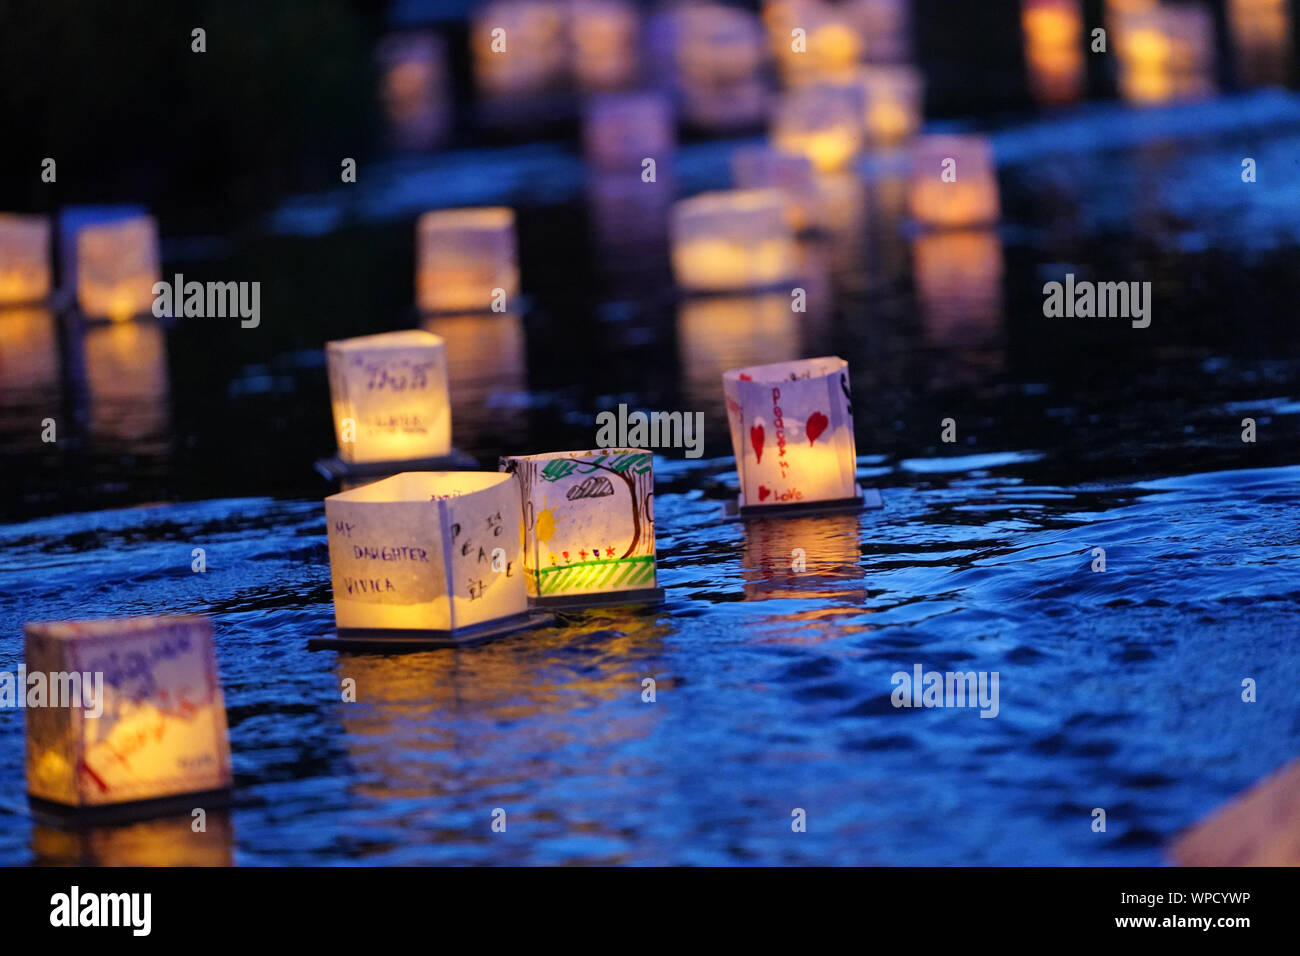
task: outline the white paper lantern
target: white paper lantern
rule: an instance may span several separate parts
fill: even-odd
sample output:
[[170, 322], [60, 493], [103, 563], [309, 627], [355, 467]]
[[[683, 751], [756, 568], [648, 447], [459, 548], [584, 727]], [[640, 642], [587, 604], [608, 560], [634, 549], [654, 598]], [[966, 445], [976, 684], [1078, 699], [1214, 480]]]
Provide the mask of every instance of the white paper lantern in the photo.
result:
[[792, 280], [798, 273], [798, 252], [786, 207], [786, 197], [777, 190], [739, 190], [706, 193], [675, 203], [671, 221], [672, 265], [677, 284], [687, 291], [730, 291], [755, 290]]
[[772, 118], [771, 139], [778, 148], [807, 156], [819, 172], [838, 172], [848, 167], [863, 146], [863, 121], [865, 109], [861, 88], [852, 84], [814, 84], [784, 93], [777, 101]]
[[422, 330], [408, 330], [330, 342], [326, 347], [334, 421], [340, 459], [347, 463], [395, 462], [447, 456], [451, 447], [451, 423], [446, 352], [442, 338]]
[[157, 225], [153, 216], [127, 213], [117, 217], [111, 210], [104, 212], [102, 217], [94, 212], [74, 230], [71, 241], [76, 255], [71, 277], [75, 279], [76, 299], [82, 313], [89, 317], [123, 320], [152, 312], [154, 298], [153, 287], [161, 278]]
[[451, 635], [517, 620], [528, 611], [522, 557], [520, 484], [509, 475], [486, 472], [406, 472], [325, 498], [331, 574], [337, 627], [350, 630], [439, 632]]
[[473, 16], [470, 33], [470, 43], [476, 79], [481, 92], [492, 98], [534, 95], [550, 91], [562, 85], [567, 74], [568, 54], [567, 36], [568, 18], [564, 5], [556, 0], [495, 0], [482, 6]]
[[431, 211], [420, 216], [417, 226], [418, 261], [417, 266], [417, 304], [422, 311], [440, 312], [503, 311], [512, 307], [519, 286], [514, 211], [505, 207], [482, 207]]
[[[82, 676], [79, 707], [33, 706], [27, 712], [27, 785], [32, 797], [71, 807], [90, 807], [227, 789], [232, 783], [225, 707], [213, 650], [211, 627], [206, 618], [163, 616], [26, 624], [27, 703], [30, 707], [33, 675], [43, 674], [51, 694], [56, 674], [67, 688], [73, 674]], [[98, 680], [102, 687], [102, 714], [93, 717], [101, 702], [87, 706], [85, 691]]]
[[50, 226], [47, 217], [10, 214], [0, 214], [0, 307], [38, 302], [48, 297], [51, 291]]
[[640, 18], [637, 8], [625, 0], [570, 0], [568, 13], [571, 50], [570, 61], [576, 83], [581, 90], [590, 91], [619, 89], [635, 83], [639, 70], [639, 48]]
[[1054, 104], [1071, 102], [1082, 94], [1085, 76], [1082, 11], [1078, 0], [1022, 0], [1021, 19], [1024, 36], [1025, 57], [1031, 88], [1039, 102]]
[[991, 142], [987, 138], [976, 135], [925, 135], [915, 140], [910, 188], [910, 204], [913, 218], [925, 227], [950, 228], [991, 225], [1000, 219], [1000, 196]]
[[847, 78], [864, 55], [866, 44], [858, 27], [843, 6], [835, 6], [816, 0], [779, 0], [763, 4], [763, 17], [773, 52], [785, 84], [792, 87], [822, 80]]
[[921, 128], [924, 103], [924, 79], [919, 70], [907, 65], [864, 66], [853, 73], [853, 80], [862, 92], [864, 107], [863, 119], [868, 142], [874, 146], [883, 147], [895, 145], [912, 137]]
[[862, 497], [856, 481], [856, 453], [847, 361], [836, 357], [819, 358], [729, 370], [723, 378], [731, 436], [741, 485], [740, 506], [746, 509], [786, 508], [796, 506], [859, 507]]

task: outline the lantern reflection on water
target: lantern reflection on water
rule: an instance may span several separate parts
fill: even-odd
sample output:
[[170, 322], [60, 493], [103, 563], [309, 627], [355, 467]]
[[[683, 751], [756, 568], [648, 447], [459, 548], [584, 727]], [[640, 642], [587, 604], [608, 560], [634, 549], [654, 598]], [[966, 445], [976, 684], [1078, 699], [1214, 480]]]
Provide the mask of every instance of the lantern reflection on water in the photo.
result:
[[169, 388], [166, 338], [162, 327], [153, 321], [144, 320], [87, 326], [81, 339], [86, 391], [90, 406], [90, 432], [99, 439], [137, 443], [147, 439], [166, 439], [170, 424]]
[[430, 31], [387, 36], [377, 45], [376, 58], [381, 77], [380, 93], [392, 140], [399, 149], [431, 149], [444, 139], [450, 127], [451, 111], [448, 99], [449, 83], [445, 44], [437, 34]]
[[1025, 56], [1031, 88], [1039, 101], [1050, 104], [1068, 103], [1078, 99], [1082, 92], [1084, 79], [1083, 22], [1078, 0], [1022, 0], [1021, 19], [1024, 34]]
[[975, 135], [925, 135], [915, 140], [909, 198], [912, 217], [922, 225], [929, 227], [950, 228], [992, 224], [1000, 218], [1000, 196], [991, 144], [987, 138]]
[[109, 318], [120, 321], [151, 312], [154, 299], [153, 287], [160, 279], [160, 264], [156, 221], [151, 216], [130, 214], [115, 216], [111, 210], [89, 211], [87, 219], [72, 218], [65, 221], [65, 239], [69, 231], [75, 255], [70, 277], [75, 280], [76, 300], [83, 314], [95, 318]]
[[506, 207], [482, 207], [430, 211], [421, 215], [417, 224], [417, 305], [422, 310], [436, 312], [464, 312], [508, 309], [519, 289], [514, 211]]
[[861, 89], [853, 85], [814, 84], [784, 93], [778, 100], [774, 110], [771, 133], [772, 142], [780, 149], [806, 155], [819, 172], [837, 172], [845, 169], [862, 148], [862, 120], [865, 111]]
[[641, 449], [603, 449], [500, 458], [500, 468], [519, 478], [523, 501], [524, 555], [523, 564], [530, 599], [542, 604], [571, 602], [576, 599], [602, 603], [618, 600], [657, 598], [653, 504], [653, 454]]
[[639, 13], [635, 6], [625, 0], [570, 0], [568, 15], [572, 49], [569, 57], [579, 89], [590, 91], [617, 89], [635, 83], [639, 72]]
[[51, 293], [50, 225], [47, 217], [10, 214], [0, 214], [0, 307], [33, 303], [43, 300]]
[[13, 406], [34, 398], [48, 403], [53, 392], [56, 396], [60, 386], [60, 370], [58, 334], [53, 311], [46, 307], [0, 308], [0, 405]]
[[432, 631], [449, 636], [519, 623], [527, 613], [526, 585], [522, 567], [521, 503], [519, 485], [510, 475], [485, 472], [406, 472], [325, 498], [326, 519], [336, 623], [340, 629], [370, 631]]
[[[741, 565], [746, 601], [794, 598], [806, 600], [830, 601], [839, 598], [856, 614], [861, 612], [866, 593], [861, 565], [860, 540], [860, 516], [852, 514], [806, 515], [789, 521], [754, 522], [746, 524]], [[823, 631], [822, 618], [816, 617], [815, 630]], [[835, 609], [840, 615], [845, 611], [842, 607]]]
[[853, 73], [853, 82], [861, 89], [864, 102], [864, 124], [867, 138], [872, 145], [879, 147], [895, 145], [915, 135], [921, 126], [924, 100], [924, 78], [918, 69], [905, 65], [861, 67]]
[[856, 453], [847, 362], [834, 356], [729, 370], [722, 376], [731, 436], [741, 486], [740, 506], [752, 510], [808, 505], [861, 508], [861, 493], [856, 481]]
[[448, 395], [447, 362], [443, 339], [422, 330], [408, 330], [330, 342], [326, 348], [335, 429], [340, 460], [347, 463], [395, 462], [447, 456], [451, 447], [451, 413]]
[[1228, 20], [1236, 53], [1236, 69], [1246, 83], [1285, 85], [1290, 57], [1291, 43], [1291, 20], [1288, 0], [1228, 0]]
[[671, 252], [674, 275], [679, 286], [688, 291], [733, 291], [757, 289], [791, 280], [796, 275], [798, 251], [788, 219], [784, 194], [775, 190], [738, 190], [707, 193], [674, 203], [671, 226]]
[[178, 816], [133, 822], [128, 825], [67, 827], [45, 825], [40, 822], [42, 814], [36, 813], [37, 822], [32, 828], [31, 847], [35, 863], [40, 866], [149, 867], [178, 866], [201, 867], [234, 866], [233, 831], [229, 809], [204, 808], [203, 827], [196, 830], [192, 807], [185, 807]]
[[768, 105], [766, 90], [760, 71], [764, 55], [762, 31], [755, 15], [749, 11], [713, 4], [679, 6], [657, 19], [657, 26], [671, 45], [676, 72], [676, 86], [681, 99], [684, 118], [694, 125], [707, 128], [736, 128], [760, 122]]
[[631, 171], [640, 174], [645, 158], [655, 159], [656, 167], [668, 166], [675, 147], [675, 124], [670, 100], [661, 93], [632, 93], [608, 94], [593, 97], [588, 103], [584, 115], [583, 136], [586, 156], [589, 164], [594, 168], [606, 171]]
[[497, 314], [488, 313], [438, 316], [424, 319], [420, 327], [445, 343], [450, 404], [463, 410], [457, 417], [457, 434], [461, 433], [463, 423], [469, 418], [462, 412], [478, 409], [487, 414], [499, 414], [500, 404], [522, 395], [526, 389], [525, 333], [522, 318], [517, 314]]
[[717, 382], [727, 369], [751, 365], [765, 365], [792, 359], [799, 354], [801, 315], [792, 310], [790, 296], [782, 291], [757, 295], [700, 297], [684, 299], [679, 308], [677, 334], [685, 397], [692, 408], [714, 408], [718, 399]]
[[994, 230], [957, 230], [922, 233], [912, 240], [914, 281], [926, 338], [935, 345], [988, 345], [998, 335], [1002, 314], [1003, 257], [1001, 241]]
[[[27, 710], [27, 783], [30, 796], [60, 805], [82, 808], [228, 789], [232, 783], [225, 708], [213, 650], [211, 627], [204, 617], [148, 617], [26, 624], [25, 630], [27, 675], [47, 675], [51, 694], [56, 674], [82, 677], [80, 697], [72, 706], [40, 706]], [[102, 699], [90, 703], [85, 679], [102, 674]]]

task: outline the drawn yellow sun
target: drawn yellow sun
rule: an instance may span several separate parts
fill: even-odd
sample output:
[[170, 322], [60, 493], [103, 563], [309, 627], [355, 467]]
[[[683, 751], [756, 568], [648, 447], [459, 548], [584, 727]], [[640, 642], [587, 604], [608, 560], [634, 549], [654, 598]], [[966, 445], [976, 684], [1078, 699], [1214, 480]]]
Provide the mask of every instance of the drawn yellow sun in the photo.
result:
[[545, 507], [537, 512], [536, 523], [536, 535], [538, 540], [544, 542], [548, 541], [554, 536], [557, 522], [564, 519], [556, 519], [555, 510], [549, 507]]

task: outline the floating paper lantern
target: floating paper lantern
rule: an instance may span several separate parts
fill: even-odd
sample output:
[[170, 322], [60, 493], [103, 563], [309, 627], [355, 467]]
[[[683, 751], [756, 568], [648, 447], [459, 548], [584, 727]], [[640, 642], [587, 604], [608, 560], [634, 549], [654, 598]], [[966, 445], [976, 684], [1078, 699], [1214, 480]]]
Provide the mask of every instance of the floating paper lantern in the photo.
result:
[[1025, 46], [1025, 55], [1031, 88], [1039, 102], [1056, 104], [1074, 101], [1082, 94], [1085, 73], [1083, 53], [1083, 20], [1078, 0], [1022, 0], [1021, 17]]
[[787, 216], [783, 194], [774, 190], [739, 190], [707, 193], [674, 203], [672, 220], [672, 264], [677, 283], [683, 289], [694, 291], [732, 291], [757, 289], [789, 281], [797, 274], [797, 249]]
[[430, 211], [420, 216], [417, 226], [418, 257], [417, 274], [417, 302], [420, 309], [437, 312], [501, 311], [510, 307], [518, 291], [518, 274], [514, 211], [505, 207], [484, 207]]
[[0, 214], [0, 307], [32, 303], [45, 299], [51, 292], [50, 227], [47, 217], [10, 214]]
[[678, 355], [683, 381], [683, 392], [690, 408], [714, 409], [719, 398], [717, 383], [726, 370], [742, 366], [770, 364], [791, 359], [800, 354], [800, 327], [807, 314], [793, 311], [791, 296], [783, 291], [755, 295], [692, 297], [683, 300], [679, 309], [677, 327]]
[[865, 110], [860, 89], [851, 85], [824, 85], [818, 84], [786, 92], [778, 99], [773, 116], [771, 135], [774, 144], [779, 148], [807, 156], [819, 172], [836, 172], [845, 169], [862, 148], [862, 120]]
[[846, 79], [864, 55], [864, 39], [857, 26], [841, 7], [833, 7], [818, 0], [781, 0], [764, 4], [763, 16], [774, 54], [784, 80], [789, 87], [827, 79]]
[[[80, 684], [80, 698], [70, 706], [32, 706], [27, 713], [27, 783], [30, 796], [60, 805], [84, 808], [227, 789], [232, 782], [224, 702], [214, 656], [210, 623], [200, 616], [162, 616], [27, 624], [25, 630], [28, 685], [36, 674], [44, 675], [51, 695], [58, 675], [66, 688]], [[87, 687], [102, 689], [102, 700], [87, 701]]]
[[394, 462], [446, 456], [451, 450], [451, 415], [448, 394], [447, 361], [443, 339], [423, 330], [408, 330], [329, 342], [326, 348], [334, 421], [340, 459], [346, 463]]
[[561, 85], [566, 77], [568, 49], [566, 40], [567, 18], [563, 4], [550, 0], [498, 0], [483, 6], [472, 19], [470, 41], [476, 79], [481, 91], [489, 97], [526, 96], [548, 92]]
[[991, 143], [984, 137], [973, 135], [933, 135], [919, 137], [915, 144], [910, 190], [910, 205], [913, 218], [926, 227], [961, 227], [992, 224], [1000, 218], [1000, 197]]
[[861, 493], [856, 481], [856, 454], [847, 362], [837, 357], [819, 358], [729, 370], [723, 378], [731, 437], [741, 486], [740, 503], [742, 509], [761, 510], [805, 506], [861, 508]]
[[657, 596], [653, 507], [653, 455], [646, 450], [613, 448], [501, 458], [500, 468], [517, 476], [522, 490], [524, 541], [524, 566], [530, 598], [543, 604], [613, 596], [620, 600]]
[[570, 37], [572, 49], [570, 56], [574, 77], [580, 89], [588, 91], [617, 89], [634, 84], [639, 72], [639, 55], [638, 50], [640, 23], [637, 8], [624, 0], [571, 0], [569, 8]]
[[522, 560], [520, 485], [509, 475], [486, 472], [406, 472], [324, 499], [336, 620], [339, 629], [371, 631], [425, 631], [455, 635], [518, 623], [528, 610]]
[[449, 84], [445, 45], [439, 36], [431, 31], [388, 36], [377, 45], [376, 56], [381, 77], [380, 93], [393, 142], [400, 149], [431, 149], [445, 138], [451, 123], [451, 111], [448, 101]]
[[862, 66], [853, 75], [853, 81], [861, 89], [864, 108], [863, 120], [867, 139], [871, 145], [880, 147], [895, 145], [915, 135], [921, 126], [924, 101], [924, 80], [919, 70], [905, 65]]
[[754, 13], [736, 8], [711, 4], [680, 6], [660, 21], [663, 30], [668, 34], [677, 71], [676, 85], [682, 100], [683, 115], [689, 123], [706, 128], [736, 128], [759, 122], [767, 110], [767, 91], [759, 72], [764, 56], [762, 29]]
[[1228, 20], [1236, 53], [1236, 68], [1244, 82], [1251, 84], [1285, 84], [1290, 57], [1291, 39], [1291, 22], [1288, 0], [1228, 0]]
[[154, 299], [153, 287], [161, 277], [156, 220], [150, 215], [128, 215], [115, 217], [109, 212], [104, 219], [92, 214], [92, 219], [76, 226], [72, 241], [75, 252], [75, 264], [72, 271], [78, 305], [87, 317], [120, 320], [151, 312]]
[[903, 63], [912, 60], [911, 20], [911, 0], [846, 0], [843, 6], [844, 12], [865, 42], [865, 60], [870, 63]]
[[586, 106], [583, 131], [586, 156], [592, 167], [606, 171], [624, 171], [636, 174], [637, 184], [653, 190], [655, 183], [641, 183], [640, 176], [645, 158], [655, 159], [657, 184], [659, 168], [669, 165], [675, 146], [675, 125], [671, 103], [666, 95], [642, 92], [600, 95], [592, 98]]
[[1159, 5], [1147, 10], [1122, 14], [1118, 21], [1121, 25], [1115, 46], [1120, 65], [1119, 88], [1125, 99], [1138, 104], [1150, 104], [1201, 97], [1213, 92], [1214, 42], [1214, 20], [1207, 7]]
[[124, 442], [137, 446], [147, 441], [157, 444], [160, 451], [167, 436], [170, 422], [169, 387], [166, 337], [160, 325], [152, 320], [96, 324], [85, 327], [80, 344], [84, 366], [85, 384], [90, 407], [90, 431], [97, 439]]

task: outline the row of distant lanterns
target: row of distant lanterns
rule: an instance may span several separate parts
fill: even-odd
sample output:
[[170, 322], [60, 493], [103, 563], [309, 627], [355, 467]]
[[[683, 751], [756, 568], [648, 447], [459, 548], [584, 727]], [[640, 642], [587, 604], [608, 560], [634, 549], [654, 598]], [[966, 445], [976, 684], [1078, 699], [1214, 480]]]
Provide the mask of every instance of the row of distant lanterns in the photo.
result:
[[[423, 470], [452, 453], [445, 342], [427, 331], [406, 330], [329, 343], [327, 354], [339, 458], [358, 478], [325, 503], [338, 633], [433, 632], [452, 636], [527, 626], [529, 608], [594, 597], [655, 599], [653, 456], [635, 447], [502, 457], [499, 472]], [[908, 65], [907, 4], [894, 0], [852, 0], [842, 5], [767, 3], [763, 17], [788, 91], [772, 110], [772, 146], [738, 151], [732, 167], [740, 188], [678, 201], [672, 216], [672, 261], [678, 285], [686, 292], [751, 292], [778, 287], [797, 273], [796, 235], [825, 215], [824, 176], [845, 170], [862, 145], [895, 145], [920, 128], [921, 82]], [[27, 667], [49, 671], [92, 669], [108, 653], [153, 661], [149, 685], [122, 673], [107, 695], [108, 722], [74, 721], [67, 710], [35, 710], [28, 713], [28, 790], [37, 799], [77, 808], [229, 788], [231, 777], [224, 707], [206, 620], [161, 617], [28, 625]], [[722, 380], [741, 488], [736, 510], [748, 515], [860, 508], [847, 363], [834, 356], [727, 370]], [[572, 67], [583, 84], [615, 89], [630, 81], [620, 43], [636, 44], [638, 17], [633, 6], [613, 0], [514, 1], [486, 7], [473, 31], [480, 84], [502, 97], [539, 88]], [[512, 301], [519, 286], [514, 213], [504, 208], [430, 211], [417, 224], [416, 302], [429, 313], [489, 312], [499, 291]], [[150, 310], [160, 271], [156, 222], [145, 214], [80, 209], [62, 219], [64, 279], [84, 316], [125, 320]], [[764, 50], [756, 20], [734, 7], [680, 6], [663, 15], [685, 91], [688, 120], [724, 125], [766, 101], [757, 77]], [[1120, 22], [1121, 85], [1134, 100], [1203, 92], [1208, 37], [1195, 12], [1128, 0], [1107, 7]], [[921, 136], [915, 142], [909, 209], [921, 227], [943, 230], [992, 225], [1000, 217], [996, 172], [988, 140], [975, 136]], [[642, 157], [672, 151], [672, 110], [652, 92], [594, 100], [585, 122], [588, 158], [593, 167], [635, 175]], [[1054, 101], [1081, 81], [1082, 20], [1072, 0], [1025, 0], [1025, 25], [1031, 70], [1060, 75], [1038, 88]], [[47, 298], [51, 290], [49, 224], [41, 217], [0, 218], [0, 307]], [[1253, 21], [1244, 13], [1286, 17], [1280, 2], [1233, 2], [1234, 23]], [[504, 23], [509, 54], [481, 54], [479, 34]], [[580, 56], [557, 56], [554, 40], [568, 25]], [[807, 54], [789, 50], [790, 23], [806, 24]], [[893, 64], [861, 68], [863, 49]], [[939, 177], [947, 159], [956, 161], [956, 182]]]

